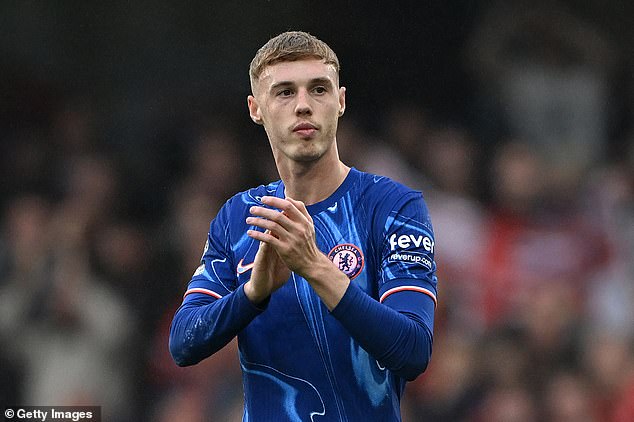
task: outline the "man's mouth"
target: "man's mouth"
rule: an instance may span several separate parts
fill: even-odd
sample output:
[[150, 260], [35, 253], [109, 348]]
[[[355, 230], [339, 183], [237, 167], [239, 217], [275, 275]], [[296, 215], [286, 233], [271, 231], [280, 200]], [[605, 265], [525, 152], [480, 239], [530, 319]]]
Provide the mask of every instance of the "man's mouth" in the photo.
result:
[[293, 127], [293, 132], [297, 133], [301, 136], [304, 137], [308, 137], [314, 134], [317, 130], [317, 129], [313, 124], [307, 123], [301, 123]]

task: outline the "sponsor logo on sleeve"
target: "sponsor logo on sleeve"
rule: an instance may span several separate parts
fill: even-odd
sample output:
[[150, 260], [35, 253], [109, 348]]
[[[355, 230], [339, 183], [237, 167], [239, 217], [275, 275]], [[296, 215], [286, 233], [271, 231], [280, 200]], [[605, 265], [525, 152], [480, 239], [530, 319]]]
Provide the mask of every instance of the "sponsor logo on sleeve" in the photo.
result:
[[390, 251], [389, 262], [402, 262], [422, 265], [431, 270], [433, 265], [429, 255], [434, 253], [435, 242], [428, 236], [409, 234], [403, 234], [401, 235], [394, 233], [389, 238]]

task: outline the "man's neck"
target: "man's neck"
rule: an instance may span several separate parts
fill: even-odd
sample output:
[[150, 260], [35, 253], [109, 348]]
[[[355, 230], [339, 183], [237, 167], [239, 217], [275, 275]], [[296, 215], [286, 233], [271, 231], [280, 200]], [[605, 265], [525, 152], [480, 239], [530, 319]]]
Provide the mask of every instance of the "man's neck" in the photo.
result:
[[348, 175], [350, 168], [337, 159], [334, 164], [321, 160], [310, 163], [295, 163], [287, 168], [279, 169], [281, 177], [285, 186], [285, 196], [304, 202], [307, 205], [312, 205], [326, 199], [335, 192]]

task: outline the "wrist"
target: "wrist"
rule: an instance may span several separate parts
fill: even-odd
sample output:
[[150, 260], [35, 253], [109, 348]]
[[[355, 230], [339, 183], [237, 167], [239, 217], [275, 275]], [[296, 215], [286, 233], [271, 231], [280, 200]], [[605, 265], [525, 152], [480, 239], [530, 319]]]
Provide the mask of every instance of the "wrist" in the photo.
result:
[[264, 292], [258, 291], [255, 287], [253, 282], [250, 280], [244, 284], [244, 292], [247, 297], [251, 303], [257, 306], [261, 305], [268, 300], [271, 294]]
[[333, 278], [331, 277], [335, 274], [343, 274], [337, 267], [325, 254], [321, 254], [318, 258], [312, 261], [311, 265], [306, 268], [302, 275], [309, 283], [321, 283]]
[[316, 261], [303, 276], [312, 287], [324, 303], [329, 310], [332, 310], [339, 302], [345, 293], [350, 283], [349, 279], [325, 254], [323, 257]]

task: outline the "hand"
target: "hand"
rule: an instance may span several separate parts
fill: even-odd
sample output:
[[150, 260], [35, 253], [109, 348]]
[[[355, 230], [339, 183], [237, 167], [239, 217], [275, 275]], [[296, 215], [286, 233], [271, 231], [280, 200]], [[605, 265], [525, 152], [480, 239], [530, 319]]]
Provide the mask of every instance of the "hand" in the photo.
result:
[[244, 289], [246, 295], [252, 303], [257, 304], [262, 302], [285, 283], [290, 276], [290, 271], [286, 265], [281, 259], [273, 247], [261, 241], [255, 257], [250, 280], [245, 284]]
[[246, 233], [251, 237], [260, 241], [275, 251], [287, 268], [301, 276], [309, 283], [330, 311], [337, 305], [345, 293], [349, 283], [348, 277], [324, 254], [317, 247], [313, 220], [303, 203], [289, 198], [284, 199], [266, 196], [261, 198], [264, 204], [277, 208], [282, 211], [255, 206], [250, 211], [255, 217], [247, 217], [247, 223], [265, 229], [265, 232], [250, 230]]
[[249, 230], [247, 235], [273, 247], [279, 256], [290, 270], [306, 278], [307, 272], [313, 263], [323, 255], [316, 245], [315, 232], [312, 218], [303, 203], [289, 198], [283, 199], [275, 197], [266, 196], [261, 199], [264, 204], [277, 208], [282, 211], [256, 206], [251, 207], [251, 212], [255, 217], [247, 217], [247, 223], [265, 229], [265, 232]]

